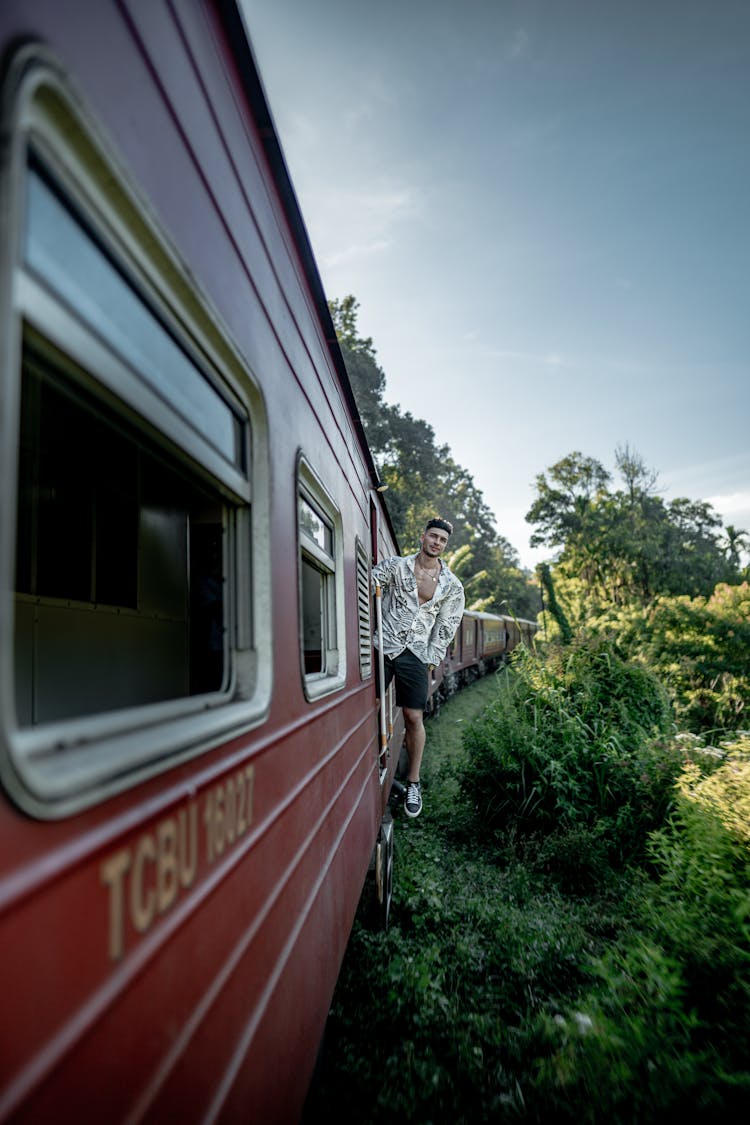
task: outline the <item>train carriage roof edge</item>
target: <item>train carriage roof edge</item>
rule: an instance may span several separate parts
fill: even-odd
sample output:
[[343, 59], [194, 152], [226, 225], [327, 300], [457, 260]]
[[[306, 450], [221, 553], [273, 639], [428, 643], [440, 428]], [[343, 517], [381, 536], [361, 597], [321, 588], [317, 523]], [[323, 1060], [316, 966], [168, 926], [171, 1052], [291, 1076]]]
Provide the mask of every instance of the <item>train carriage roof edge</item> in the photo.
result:
[[[378, 470], [371, 452], [331, 316], [326, 296], [296, 193], [293, 186], [251, 41], [251, 35], [237, 0], [216, 0], [215, 6], [223, 28], [227, 47], [233, 59], [271, 171], [275, 185], [323, 331], [325, 340], [359, 438], [366, 455], [373, 489], [380, 483]], [[400, 550], [387, 505], [383, 503], [383, 510], [396, 550]]]

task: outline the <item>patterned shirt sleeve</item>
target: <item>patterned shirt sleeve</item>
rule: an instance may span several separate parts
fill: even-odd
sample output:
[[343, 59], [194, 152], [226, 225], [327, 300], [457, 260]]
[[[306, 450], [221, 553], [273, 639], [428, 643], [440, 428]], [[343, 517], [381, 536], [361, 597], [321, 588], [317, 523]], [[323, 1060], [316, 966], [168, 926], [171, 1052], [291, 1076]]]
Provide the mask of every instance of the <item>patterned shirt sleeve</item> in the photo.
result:
[[440, 607], [431, 633], [427, 650], [427, 663], [437, 665], [442, 661], [461, 621], [464, 612], [465, 598], [463, 587], [459, 581], [454, 579], [448, 592]]
[[378, 583], [383, 589], [392, 583], [394, 574], [400, 560], [398, 556], [392, 556], [375, 565], [372, 569], [371, 574], [371, 584], [373, 594]]

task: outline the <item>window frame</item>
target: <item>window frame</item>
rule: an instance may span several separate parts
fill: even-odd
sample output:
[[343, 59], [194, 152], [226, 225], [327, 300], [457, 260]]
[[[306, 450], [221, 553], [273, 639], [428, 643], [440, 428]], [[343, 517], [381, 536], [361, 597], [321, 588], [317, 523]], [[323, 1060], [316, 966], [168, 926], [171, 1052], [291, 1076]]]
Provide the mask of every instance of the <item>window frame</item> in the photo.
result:
[[[308, 701], [313, 701], [341, 689], [346, 684], [346, 648], [343, 525], [340, 510], [304, 456], [299, 453], [296, 480], [295, 515], [297, 527], [298, 588], [300, 664], [304, 693]], [[321, 635], [324, 642], [321, 646], [322, 667], [320, 671], [308, 672], [305, 667], [304, 606], [303, 567], [306, 563], [323, 576], [321, 619]], [[328, 552], [306, 534], [299, 516], [299, 502], [301, 498], [330, 529], [332, 536], [332, 551]]]
[[[268, 716], [272, 685], [271, 661], [268, 434], [261, 390], [206, 294], [200, 291], [152, 209], [54, 57], [43, 45], [25, 44], [11, 59], [0, 94], [1, 125], [6, 144], [0, 174], [0, 397], [2, 420], [0, 466], [7, 494], [0, 517], [0, 778], [12, 799], [27, 812], [46, 820], [69, 815], [209, 749], [222, 739], [259, 724]], [[28, 727], [18, 725], [15, 701], [15, 557], [20, 405], [23, 353], [30, 340], [36, 348], [63, 356], [67, 373], [100, 401], [118, 411], [143, 436], [165, 449], [167, 458], [207, 484], [224, 506], [225, 674], [221, 689]], [[40, 166], [143, 303], [245, 427], [240, 469], [217, 456], [164, 396], [157, 395], [92, 327], [34, 274], [24, 260], [25, 198], [31, 166]]]

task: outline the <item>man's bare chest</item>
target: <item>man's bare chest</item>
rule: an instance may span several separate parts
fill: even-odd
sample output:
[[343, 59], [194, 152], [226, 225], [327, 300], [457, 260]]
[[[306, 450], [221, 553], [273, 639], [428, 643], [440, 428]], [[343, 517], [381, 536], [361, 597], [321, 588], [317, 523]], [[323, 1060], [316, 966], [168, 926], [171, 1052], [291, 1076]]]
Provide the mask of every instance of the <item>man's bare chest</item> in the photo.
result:
[[434, 576], [427, 572], [415, 566], [415, 573], [419, 603], [421, 605], [429, 601], [433, 598], [437, 585], [440, 571], [439, 567]]

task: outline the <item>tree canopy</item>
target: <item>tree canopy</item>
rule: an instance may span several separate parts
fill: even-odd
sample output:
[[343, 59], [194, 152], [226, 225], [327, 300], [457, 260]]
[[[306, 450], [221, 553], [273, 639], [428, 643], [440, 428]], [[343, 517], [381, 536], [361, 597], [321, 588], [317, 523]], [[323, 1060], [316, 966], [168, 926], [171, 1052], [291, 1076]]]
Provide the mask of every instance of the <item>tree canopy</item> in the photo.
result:
[[577, 583], [579, 593], [590, 608], [610, 603], [617, 605], [635, 600], [646, 605], [658, 595], [708, 596], [718, 582], [732, 582], [740, 579], [739, 553], [744, 537], [734, 529], [723, 541], [721, 519], [708, 502], [678, 498], [666, 503], [657, 493], [658, 474], [648, 468], [637, 452], [626, 446], [615, 451], [615, 464], [623, 487], [612, 487], [612, 475], [595, 459], [573, 452], [536, 477], [537, 496], [525, 518], [536, 527], [531, 538], [532, 544], [559, 548], [555, 578]]

